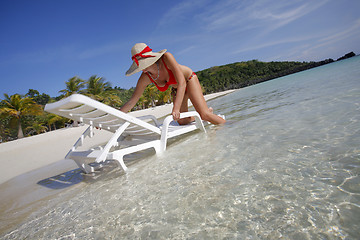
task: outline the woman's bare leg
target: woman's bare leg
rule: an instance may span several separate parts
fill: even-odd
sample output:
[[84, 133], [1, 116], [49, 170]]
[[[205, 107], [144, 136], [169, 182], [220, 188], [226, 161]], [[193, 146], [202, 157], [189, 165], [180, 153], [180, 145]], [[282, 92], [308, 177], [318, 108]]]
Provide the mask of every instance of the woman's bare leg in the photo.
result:
[[[201, 86], [197, 77], [198, 76], [193, 76], [193, 78], [192, 79], [188, 81], [186, 94], [190, 99], [193, 105], [196, 110], [200, 115], [203, 120], [208, 121], [214, 124], [225, 124], [226, 121], [222, 118], [214, 114], [213, 113], [212, 109], [209, 109], [202, 93]], [[184, 99], [185, 101], [185, 96]], [[187, 98], [186, 101], [187, 103]]]
[[[181, 107], [180, 106], [180, 110], [181, 114], [183, 112], [188, 112], [188, 100], [189, 98], [187, 93], [185, 92]], [[187, 118], [179, 119], [177, 122], [181, 125], [185, 125], [195, 120], [195, 118], [193, 117], [189, 117]], [[176, 96], [172, 96], [175, 97], [176, 99]]]

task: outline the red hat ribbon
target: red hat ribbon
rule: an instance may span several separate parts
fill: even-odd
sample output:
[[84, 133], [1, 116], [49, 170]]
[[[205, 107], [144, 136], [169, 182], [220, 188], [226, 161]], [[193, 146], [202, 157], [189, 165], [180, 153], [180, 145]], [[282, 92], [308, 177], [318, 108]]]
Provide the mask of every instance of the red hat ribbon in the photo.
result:
[[152, 49], [151, 48], [147, 46], [146, 48], [145, 48], [140, 52], [132, 56], [132, 60], [136, 62], [137, 66], [139, 66], [139, 63], [137, 57], [146, 58], [150, 57], [154, 57], [156, 56], [148, 55], [143, 55], [143, 54], [148, 52], [152, 52]]

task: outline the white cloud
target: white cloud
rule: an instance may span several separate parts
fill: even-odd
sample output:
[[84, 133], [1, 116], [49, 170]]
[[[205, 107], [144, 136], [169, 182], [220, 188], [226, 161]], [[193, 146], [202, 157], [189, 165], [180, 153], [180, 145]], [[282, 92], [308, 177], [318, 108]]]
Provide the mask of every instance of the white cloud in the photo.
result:
[[124, 49], [124, 47], [122, 44], [116, 43], [109, 43], [104, 45], [82, 51], [78, 56], [81, 59], [86, 59], [96, 57], [110, 53], [120, 51]]
[[274, 24], [268, 28], [264, 33], [267, 33], [273, 31], [294, 21], [310, 13], [319, 8], [328, 2], [328, 0], [324, 0], [322, 1], [314, 1], [290, 8], [285, 12], [281, 13], [282, 6], [278, 6], [273, 9], [270, 9], [274, 12], [267, 12], [268, 16], [265, 21], [270, 21]]
[[188, 53], [197, 48], [195, 47], [197, 46], [190, 46], [177, 52], [177, 55], [183, 55]]
[[320, 42], [322, 42], [325, 44], [336, 42], [349, 37], [360, 32], [360, 18], [359, 18], [350, 26], [347, 28], [339, 32], [340, 31], [336, 31], [336, 33], [330, 36], [320, 39]]
[[299, 53], [298, 57], [305, 58], [314, 58], [313, 53], [319, 51], [315, 51], [316, 49], [323, 48], [330, 48], [335, 44], [341, 41], [346, 41], [344, 40], [355, 38], [353, 39], [358, 39], [360, 35], [360, 19], [355, 20], [353, 24], [342, 30], [342, 31], [338, 29], [334, 29], [332, 33], [329, 36], [321, 38], [314, 44], [310, 47], [307, 47], [299, 48]]
[[[164, 36], [159, 30], [156, 35], [159, 40], [175, 45], [177, 49], [184, 48], [176, 54], [185, 55], [190, 51], [201, 55], [202, 51], [209, 49], [220, 56], [225, 55], [233, 59], [237, 58], [236, 54], [247, 52], [240, 57], [250, 57], [254, 55], [260, 55], [267, 59], [306, 60], [314, 60], [320, 57], [332, 56], [328, 51], [341, 41], [349, 42], [360, 34], [360, 19], [345, 29], [340, 29], [330, 20], [326, 23], [322, 21], [316, 22], [320, 19], [329, 18], [334, 11], [335, 4], [329, 0], [320, 0], [316, 1], [308, 0], [228, 0], [218, 1], [214, 0], [190, 1], [181, 1], [181, 2], [165, 14], [158, 26], [160, 31], [174, 31], [175, 33]], [[177, 35], [175, 31], [186, 25], [182, 33]], [[314, 22], [314, 26], [304, 26], [309, 22]], [[267, 48], [263, 52], [257, 51]], [[278, 51], [273, 52], [272, 47]], [[325, 54], [316, 53], [319, 51]]]
[[157, 30], [169, 25], [178, 23], [178, 21], [181, 21], [185, 19], [198, 8], [200, 9], [205, 6], [208, 1], [206, 0], [198, 0], [196, 1], [190, 0], [186, 1], [182, 1], [166, 12], [160, 19], [156, 28]]
[[267, 41], [260, 44], [255, 44], [241, 48], [233, 53], [233, 54], [237, 54], [249, 51], [259, 50], [260, 49], [274, 46], [282, 44], [294, 43], [299, 42], [307, 41], [313, 39], [315, 39], [320, 36], [309, 35], [311, 36], [295, 37], [291, 37], [284, 39], [280, 39], [272, 41]]
[[208, 6], [203, 13], [198, 16], [199, 20], [204, 23], [208, 31], [217, 31], [227, 29], [231, 31], [242, 31], [251, 29], [260, 28], [263, 33], [268, 33], [288, 24], [308, 14], [324, 5], [329, 0], [313, 1], [287, 1], [289, 0], [277, 1], [266, 0], [258, 1], [251, 1], [230, 0], [226, 1], [220, 1], [215, 4]]
[[324, 6], [329, 0], [323, 0], [314, 2], [310, 1], [289, 1], [287, 0], [274, 2], [269, 0], [255, 1], [244, 1], [230, 0], [219, 2], [203, 13], [199, 17], [207, 27], [206, 31], [215, 32], [220, 32], [227, 28], [227, 33], [230, 38], [225, 41], [237, 43], [232, 45], [239, 47], [232, 53], [235, 55], [240, 53], [254, 51], [279, 45], [293, 44], [292, 45], [308, 44], [324, 37], [326, 33], [322, 31], [315, 33], [310, 31], [297, 34], [279, 36], [271, 33], [280, 28], [291, 24], [295, 21]]

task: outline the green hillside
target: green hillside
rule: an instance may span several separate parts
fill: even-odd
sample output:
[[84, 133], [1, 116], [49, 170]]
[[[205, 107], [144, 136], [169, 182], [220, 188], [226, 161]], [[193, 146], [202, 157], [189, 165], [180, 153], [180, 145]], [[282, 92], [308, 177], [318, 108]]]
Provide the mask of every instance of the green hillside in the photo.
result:
[[206, 94], [231, 89], [240, 88], [255, 84], [293, 73], [319, 66], [334, 61], [331, 59], [330, 59], [319, 62], [262, 62], [257, 60], [253, 60], [245, 62], [240, 62], [219, 66], [209, 68], [196, 73], [204, 89]]

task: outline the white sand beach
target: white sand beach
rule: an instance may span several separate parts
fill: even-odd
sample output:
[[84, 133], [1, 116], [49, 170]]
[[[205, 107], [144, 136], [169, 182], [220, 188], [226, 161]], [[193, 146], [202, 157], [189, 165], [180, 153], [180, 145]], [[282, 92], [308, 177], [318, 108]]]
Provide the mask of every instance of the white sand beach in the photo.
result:
[[[46, 167], [47, 175], [57, 174], [77, 168], [77, 166], [73, 161], [64, 159], [65, 156], [74, 143], [85, 130], [87, 126], [82, 126], [78, 127], [74, 127], [61, 129], [38, 135], [17, 140], [0, 144], [0, 163], [4, 170], [0, 176], [0, 184], [2, 184], [17, 176], [37, 170]], [[130, 114], [137, 117], [139, 116], [151, 114], [158, 118], [170, 114], [172, 108], [172, 104], [165, 105], [138, 111], [132, 112]], [[96, 144], [105, 142], [112, 134], [103, 130], [95, 130], [97, 137], [87, 144]], [[220, 92], [203, 96], [207, 101], [230, 93], [236, 90], [227, 90], [229, 91]], [[49, 166], [54, 164], [54, 167]]]

